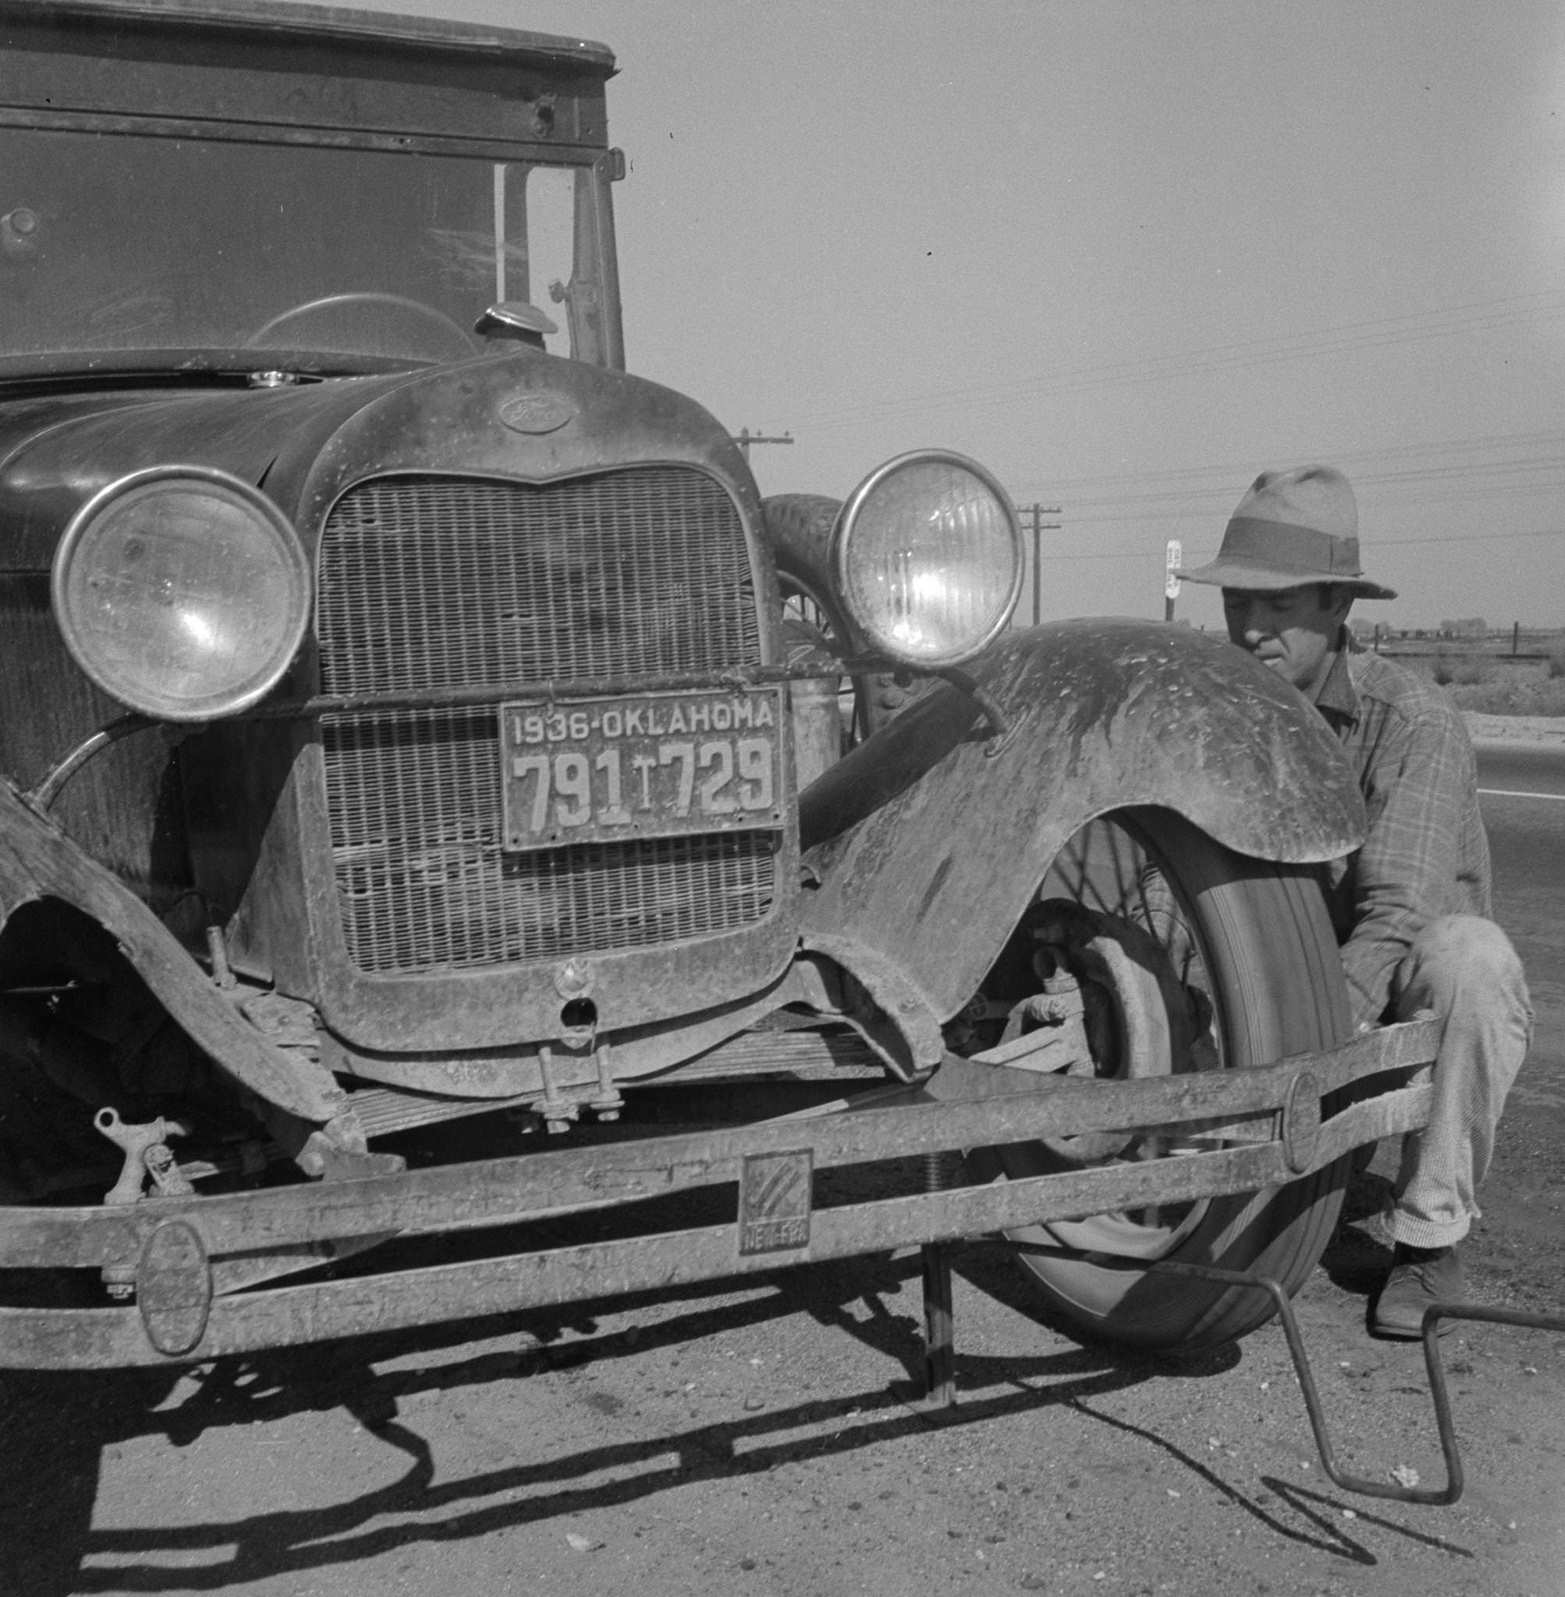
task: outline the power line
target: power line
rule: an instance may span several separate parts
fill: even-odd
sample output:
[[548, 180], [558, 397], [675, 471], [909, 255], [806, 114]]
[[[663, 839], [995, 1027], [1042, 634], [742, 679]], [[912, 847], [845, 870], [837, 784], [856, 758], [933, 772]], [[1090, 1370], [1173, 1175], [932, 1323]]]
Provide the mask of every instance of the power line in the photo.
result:
[[1565, 294], [1541, 292], [1380, 319], [1353, 322], [1296, 334], [1193, 348], [1131, 361], [1109, 362], [1006, 383], [942, 389], [878, 404], [864, 404], [819, 412], [812, 424], [829, 430], [856, 425], [873, 418], [905, 418], [958, 401], [965, 406], [1006, 403], [1034, 396], [1079, 392], [1100, 387], [1137, 384], [1287, 361], [1381, 348], [1396, 344], [1489, 331], [1565, 314]]
[[733, 437], [747, 461], [749, 447], [754, 444], [792, 445], [795, 441], [790, 432], [780, 435], [763, 435], [759, 433], [752, 433], [747, 427]]
[[[1466, 544], [1497, 543], [1529, 538], [1565, 538], [1565, 527], [1531, 531], [1484, 534], [1461, 533], [1446, 535], [1399, 538], [1376, 537], [1373, 548], [1378, 551], [1386, 548], [1455, 543]], [[1079, 551], [1069, 549], [1049, 553], [1049, 563], [1095, 563], [1121, 561], [1156, 561], [1161, 565], [1165, 553], [1160, 542], [1156, 545], [1148, 543], [1131, 549]]]
[[1046, 530], [1057, 531], [1061, 529], [1061, 523], [1056, 521], [1046, 522], [1042, 520], [1043, 515], [1058, 516], [1061, 510], [1057, 505], [1046, 508], [1039, 503], [1033, 503], [1025, 509], [1030, 518], [1031, 546], [1032, 553], [1031, 560], [1032, 614], [1035, 625], [1041, 620], [1042, 533]]
[[[1363, 498], [1388, 502], [1398, 511], [1424, 505], [1523, 497], [1558, 496], [1565, 488], [1565, 452], [1559, 432], [1535, 432], [1367, 450], [1318, 452], [1315, 456], [1351, 468], [1353, 482]], [[1011, 490], [1018, 500], [1045, 492], [1067, 504], [1072, 523], [1089, 525], [1116, 522], [1185, 520], [1223, 517], [1233, 500], [1239, 479], [1254, 470], [1252, 462], [1242, 467], [1207, 466], [1016, 483]]]
[[1551, 528], [1528, 531], [1518, 531], [1489, 534], [1475, 534], [1468, 532], [1447, 535], [1398, 538], [1376, 537], [1374, 546], [1377, 550], [1384, 547], [1455, 543], [1479, 543], [1502, 542], [1539, 537], [1556, 537], [1565, 538], [1565, 528]]
[[[1095, 524], [1155, 520], [1225, 519], [1238, 491], [1230, 484], [1220, 489], [1181, 495], [1138, 495], [1119, 500], [1111, 499], [1065, 502], [1072, 524]], [[1536, 484], [1486, 484], [1468, 488], [1446, 485], [1437, 492], [1396, 495], [1398, 508], [1476, 499], [1494, 499], [1543, 494], [1565, 486], [1564, 477], [1560, 482]]]
[[[1304, 453], [1311, 458], [1346, 467], [1432, 456], [1444, 458], [1487, 450], [1504, 450], [1565, 444], [1565, 434], [1557, 429], [1509, 434], [1490, 434], [1455, 440], [1447, 439], [1369, 449], [1328, 446], [1308, 448]], [[1220, 479], [1224, 493], [1267, 463], [1250, 458], [1241, 461], [1103, 474], [1046, 479], [1049, 496], [1070, 495], [1078, 491], [1121, 484], [1157, 483], [1162, 486], [1210, 477]], [[1018, 489], [1018, 493], [1042, 492], [1046, 480], [1039, 479], [1036, 491], [1030, 483]], [[1355, 468], [1354, 481], [1367, 480]], [[1215, 488], [1194, 491], [1215, 492]]]

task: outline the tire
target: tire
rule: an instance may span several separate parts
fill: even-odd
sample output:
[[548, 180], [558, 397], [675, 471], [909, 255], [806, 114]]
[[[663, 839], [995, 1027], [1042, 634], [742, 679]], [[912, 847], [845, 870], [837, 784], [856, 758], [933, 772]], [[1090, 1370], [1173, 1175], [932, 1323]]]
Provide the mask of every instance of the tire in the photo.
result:
[[[1347, 998], [1337, 948], [1318, 886], [1308, 873], [1234, 855], [1176, 815], [1138, 809], [1100, 817], [1077, 834], [1052, 867], [1030, 917], [1065, 921], [1110, 950], [1141, 988], [1133, 1003], [1104, 999], [1103, 975], [1081, 981], [1083, 995], [1096, 991], [1096, 1029], [1089, 1025], [1094, 1075], [1115, 1077], [1262, 1066], [1294, 1053], [1335, 1046], [1349, 1033]], [[1018, 1255], [1026, 1278], [1039, 1294], [1044, 1318], [1078, 1339], [1140, 1349], [1195, 1350], [1228, 1342], [1253, 1330], [1275, 1312], [1270, 1294], [1155, 1272], [1145, 1266], [1158, 1259], [1213, 1265], [1277, 1278], [1291, 1295], [1318, 1262], [1334, 1228], [1350, 1163], [1346, 1159], [1296, 1182], [1264, 1191], [1018, 1229], [1013, 1239], [1046, 1249], [1063, 1246], [1091, 1254], [1085, 1259], [1030, 1252]], [[982, 1150], [976, 1170], [1012, 1178], [1148, 1155], [1147, 1139], [1100, 1137]], [[1016, 996], [1014, 944], [1009, 983]], [[1150, 1012], [1126, 1020], [1127, 1007]]]

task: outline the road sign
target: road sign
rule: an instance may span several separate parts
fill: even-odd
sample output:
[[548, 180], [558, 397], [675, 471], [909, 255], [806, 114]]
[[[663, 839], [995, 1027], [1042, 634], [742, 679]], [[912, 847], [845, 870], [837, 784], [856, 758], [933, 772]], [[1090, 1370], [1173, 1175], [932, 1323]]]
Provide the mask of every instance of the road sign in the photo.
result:
[[1177, 599], [1180, 589], [1180, 580], [1178, 573], [1182, 564], [1182, 545], [1179, 540], [1169, 539], [1166, 545], [1166, 566], [1165, 595], [1168, 600]]

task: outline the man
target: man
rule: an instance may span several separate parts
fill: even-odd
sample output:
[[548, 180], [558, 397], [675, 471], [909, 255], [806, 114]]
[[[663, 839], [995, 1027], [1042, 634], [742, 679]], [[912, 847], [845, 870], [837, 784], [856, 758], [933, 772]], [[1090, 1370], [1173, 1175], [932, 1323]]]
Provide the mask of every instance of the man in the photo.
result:
[[1309, 466], [1257, 477], [1230, 519], [1216, 560], [1181, 574], [1184, 580], [1221, 587], [1229, 638], [1298, 688], [1336, 732], [1357, 773], [1368, 816], [1366, 840], [1355, 854], [1331, 867], [1327, 884], [1355, 1021], [1360, 1029], [1432, 1009], [1446, 1023], [1434, 1069], [1434, 1105], [1426, 1129], [1406, 1139], [1388, 1226], [1394, 1245], [1392, 1268], [1372, 1310], [1371, 1330], [1385, 1337], [1417, 1338], [1426, 1305], [1465, 1296], [1458, 1246], [1479, 1213], [1475, 1195], [1489, 1163], [1503, 1103], [1528, 1047], [1532, 1017], [1521, 965], [1507, 938], [1490, 919], [1489, 849], [1477, 805], [1475, 761], [1462, 718], [1437, 685], [1380, 656], [1351, 649], [1344, 622], [1355, 598], [1394, 599], [1395, 593], [1361, 574], [1355, 497], [1344, 475], [1326, 466]]

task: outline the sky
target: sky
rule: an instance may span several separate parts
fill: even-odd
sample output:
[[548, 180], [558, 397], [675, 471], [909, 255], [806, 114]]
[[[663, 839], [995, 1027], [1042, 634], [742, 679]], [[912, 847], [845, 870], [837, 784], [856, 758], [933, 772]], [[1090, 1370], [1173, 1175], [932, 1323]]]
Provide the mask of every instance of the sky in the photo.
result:
[[[630, 161], [615, 198], [629, 369], [693, 395], [729, 428], [793, 439], [749, 450], [762, 491], [846, 494], [879, 463], [912, 447], [950, 447], [987, 465], [1040, 532], [1039, 615], [1163, 615], [1165, 544], [1179, 539], [1187, 566], [1211, 558], [1242, 491], [1260, 470], [1320, 461], [1343, 468], [1358, 491], [1364, 569], [1401, 596], [1357, 613], [1401, 628], [1481, 615], [1493, 626], [1565, 627], [1565, 8], [1551, 0], [536, 0], [380, 0], [373, 6], [573, 35], [608, 44], [621, 69], [609, 86], [610, 136]], [[1201, 626], [1221, 624], [1216, 592], [1184, 584], [1175, 613]]]

